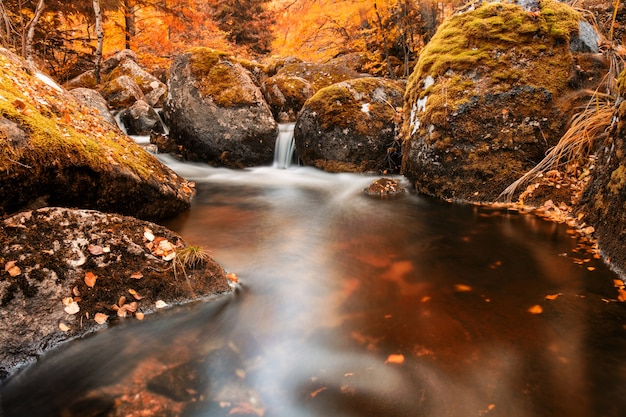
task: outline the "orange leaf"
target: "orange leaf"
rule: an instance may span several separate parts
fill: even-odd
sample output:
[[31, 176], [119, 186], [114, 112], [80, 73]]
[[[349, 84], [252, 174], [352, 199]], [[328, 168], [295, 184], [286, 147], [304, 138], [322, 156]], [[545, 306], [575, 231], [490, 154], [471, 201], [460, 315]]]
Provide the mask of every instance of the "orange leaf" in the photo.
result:
[[97, 279], [97, 276], [91, 272], [87, 272], [85, 275], [84, 280], [85, 284], [89, 287], [94, 287]]
[[618, 288], [618, 300], [621, 302], [625, 302], [626, 300], [626, 290], [622, 287], [620, 288]]
[[542, 307], [539, 305], [534, 305], [528, 309], [528, 313], [529, 312], [533, 314], [541, 314], [543, 311]]
[[390, 354], [385, 362], [386, 363], [390, 363], [401, 364], [403, 363], [405, 359], [404, 355], [400, 354]]
[[133, 273], [130, 277], [130, 278], [135, 279], [139, 279], [143, 278], [143, 274], [140, 272], [137, 272]]
[[455, 284], [454, 289], [458, 292], [468, 292], [472, 291], [472, 287], [464, 284]]
[[94, 317], [94, 320], [99, 324], [103, 324], [108, 320], [108, 316], [106, 314], [102, 313], [96, 313]]
[[613, 281], [614, 283], [614, 287], [620, 288], [624, 288], [625, 284], [621, 279], [614, 279]]
[[231, 272], [232, 273], [227, 274], [226, 278], [235, 283], [238, 283], [238, 278], [236, 274]]
[[314, 398], [320, 393], [328, 389], [326, 388], [328, 387], [322, 387], [310, 393], [310, 397], [313, 398]]
[[544, 298], [547, 300], [554, 300], [560, 296], [561, 294], [562, 293], [558, 293], [556, 294], [550, 294], [545, 296]]

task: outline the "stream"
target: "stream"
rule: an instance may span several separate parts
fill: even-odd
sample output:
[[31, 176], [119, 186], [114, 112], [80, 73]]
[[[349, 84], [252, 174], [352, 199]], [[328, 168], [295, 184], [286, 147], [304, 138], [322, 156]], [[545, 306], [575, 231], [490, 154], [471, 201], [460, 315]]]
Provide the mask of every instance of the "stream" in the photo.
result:
[[27, 416], [181, 416], [354, 417], [361, 416], [436, 417], [502, 416], [511, 417], [617, 417], [626, 414], [626, 307], [615, 300], [614, 274], [575, 240], [565, 226], [546, 222], [532, 215], [444, 203], [407, 192], [395, 198], [381, 199], [365, 196], [362, 191], [378, 176], [327, 173], [283, 163], [238, 171], [180, 162], [163, 154], [159, 157], [181, 175], [196, 182], [198, 192], [191, 209], [165, 224], [191, 244], [204, 246], [226, 271], [235, 273], [241, 283], [233, 294], [177, 307], [139, 321], [126, 319], [108, 330], [62, 345], [0, 386], [0, 417]]

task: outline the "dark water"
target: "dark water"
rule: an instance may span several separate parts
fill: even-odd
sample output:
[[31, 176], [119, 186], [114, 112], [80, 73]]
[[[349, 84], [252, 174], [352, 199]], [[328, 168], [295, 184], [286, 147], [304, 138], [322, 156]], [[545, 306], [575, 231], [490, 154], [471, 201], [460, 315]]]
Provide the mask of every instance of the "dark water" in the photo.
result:
[[412, 194], [389, 200], [372, 199], [360, 194], [373, 178], [325, 174], [306, 168], [283, 170], [263, 168], [242, 172], [173, 165], [185, 176], [197, 181], [198, 195], [191, 210], [168, 224], [190, 243], [205, 246], [227, 271], [236, 273], [242, 284], [235, 294], [208, 302], [182, 306], [140, 322], [128, 320], [100, 334], [63, 346], [0, 387], [1, 416], [94, 416], [98, 415], [205, 416], [247, 415], [288, 417], [321, 416], [426, 416], [589, 417], [626, 415], [626, 307], [615, 301], [614, 274], [584, 251], [574, 251], [578, 243], [566, 233], [566, 228], [531, 216], [439, 203]]

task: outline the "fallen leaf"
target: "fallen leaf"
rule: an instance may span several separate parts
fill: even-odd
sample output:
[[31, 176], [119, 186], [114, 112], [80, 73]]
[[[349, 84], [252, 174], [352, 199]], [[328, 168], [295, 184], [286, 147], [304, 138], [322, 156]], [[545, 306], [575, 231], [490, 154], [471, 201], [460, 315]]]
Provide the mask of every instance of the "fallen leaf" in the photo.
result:
[[562, 293], [558, 293], [556, 294], [550, 294], [545, 296], [544, 298], [547, 300], [554, 300], [560, 296], [561, 294]]
[[167, 303], [166, 303], [162, 300], [157, 300], [155, 304], [155, 307], [158, 309], [166, 308], [167, 307]]
[[173, 260], [176, 256], [176, 252], [171, 252], [163, 256], [163, 260], [168, 261], [169, 261]]
[[238, 278], [236, 274], [231, 272], [232, 273], [228, 273], [226, 277], [227, 277], [227, 279], [235, 283], [238, 283]]
[[427, 302], [432, 298], [429, 296], [423, 296], [420, 301], [423, 303]]
[[151, 242], [152, 241], [156, 238], [155, 237], [151, 230], [147, 228], [145, 229], [144, 230], [144, 238], [149, 241]]
[[89, 287], [91, 288], [94, 287], [97, 279], [97, 276], [91, 272], [87, 272], [85, 275], [84, 280], [85, 284]]
[[327, 387], [322, 387], [310, 393], [310, 397], [313, 398], [314, 398], [320, 393], [328, 389]]
[[143, 278], [143, 274], [140, 272], [137, 272], [133, 273], [130, 277], [130, 278], [135, 279], [139, 279]]
[[620, 279], [615, 279], [613, 280], [614, 284], [614, 287], [619, 288], [624, 288], [625, 284], [625, 282]]
[[70, 327], [66, 324], [62, 322], [60, 323], [59, 324], [59, 328], [61, 331], [66, 332], [70, 330]]
[[593, 271], [597, 268], [590, 266], [586, 268], [590, 271]]
[[78, 303], [77, 303], [73, 301], [65, 307], [64, 310], [66, 313], [72, 315], [78, 313], [80, 310]]
[[468, 292], [472, 291], [472, 287], [464, 284], [455, 284], [454, 287], [455, 291], [458, 292]]
[[143, 320], [144, 318], [144, 313], [140, 312], [136, 312], [135, 315], [135, 317], [139, 320]]
[[21, 269], [16, 265], [16, 261], [10, 261], [5, 264], [5, 271], [8, 272], [11, 277], [14, 277], [21, 274]]
[[386, 363], [390, 363], [401, 364], [403, 363], [405, 359], [404, 355], [400, 354], [390, 354], [385, 362]]
[[107, 315], [103, 313], [96, 313], [94, 317], [94, 319], [98, 324], [102, 324], [106, 323], [108, 319], [108, 315]]
[[622, 287], [620, 288], [618, 288], [618, 301], [623, 302], [625, 302], [626, 300], [626, 290]]
[[143, 297], [133, 289], [129, 289], [128, 292], [137, 300], [141, 300]]
[[528, 313], [529, 312], [533, 314], [541, 314], [543, 311], [542, 307], [539, 305], [534, 305], [528, 309]]
[[74, 296], [79, 297], [81, 295], [79, 290], [78, 286], [74, 286], [72, 290], [72, 292]]
[[88, 247], [89, 252], [93, 255], [95, 256], [104, 254], [104, 251], [102, 247], [98, 245], [91, 245], [91, 243]]

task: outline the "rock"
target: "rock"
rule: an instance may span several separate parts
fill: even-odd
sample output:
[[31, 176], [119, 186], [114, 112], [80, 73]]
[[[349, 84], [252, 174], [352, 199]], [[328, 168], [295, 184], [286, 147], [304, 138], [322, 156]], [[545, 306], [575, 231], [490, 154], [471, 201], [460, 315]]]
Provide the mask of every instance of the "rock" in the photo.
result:
[[165, 132], [161, 119], [155, 110], [149, 104], [142, 100], [138, 100], [128, 109], [122, 110], [120, 113], [120, 119], [126, 128], [127, 134], [132, 135], [148, 135], [153, 131], [157, 133], [165, 133]]
[[396, 196], [404, 193], [405, 191], [400, 182], [400, 181], [392, 179], [386, 178], [381, 178], [374, 181], [368, 188], [364, 189], [364, 194], [374, 197], [385, 197]]
[[315, 92], [326, 87], [339, 82], [361, 77], [362, 75], [356, 71], [351, 69], [344, 65], [340, 64], [301, 63], [292, 63], [284, 66], [275, 74], [285, 77], [297, 77], [302, 78], [308, 81]]
[[[568, 5], [551, 0], [541, 2], [525, 1], [522, 5], [499, 2], [474, 2], [463, 11], [452, 16], [445, 21], [422, 52], [407, 87], [403, 133], [403, 172], [420, 192], [440, 198], [478, 202], [495, 201], [504, 189], [537, 164], [545, 155], [547, 149], [556, 144], [564, 132], [573, 109], [580, 102], [573, 99], [575, 90], [598, 84], [600, 80], [598, 67], [584, 68], [585, 63], [593, 62], [585, 54], [573, 53], [569, 47], [578, 42], [581, 16]], [[572, 82], [578, 71], [582, 75], [577, 78], [588, 80], [583, 84]]]
[[142, 91], [132, 78], [126, 75], [122, 75], [116, 78], [109, 79], [100, 90], [101, 94], [106, 100], [110, 108], [116, 110], [120, 110], [125, 109], [133, 105], [137, 101], [146, 99]]
[[233, 59], [222, 53], [206, 48], [197, 48], [176, 58], [171, 68], [168, 87], [170, 92], [164, 106], [164, 118], [170, 130], [170, 136], [182, 147], [187, 158], [204, 161], [216, 166], [223, 166], [235, 168], [272, 163], [278, 129], [277, 124], [260, 90], [253, 81], [249, 72]]
[[106, 101], [99, 92], [93, 89], [78, 87], [69, 91], [79, 102], [92, 109], [101, 117], [111, 124], [117, 127], [117, 122], [109, 110]]
[[157, 152], [162, 153], [179, 153], [180, 149], [178, 144], [173, 140], [172, 140], [168, 134], [159, 133], [152, 131], [150, 134], [150, 142], [152, 145], [156, 145]]
[[162, 107], [164, 103], [167, 93], [167, 86], [151, 74], [140, 67], [136, 60], [127, 58], [120, 61], [110, 72], [107, 76], [107, 79], [113, 80], [124, 75], [130, 77], [140, 89], [144, 95], [144, 99], [151, 107]]
[[298, 113], [309, 98], [313, 96], [314, 92], [310, 83], [306, 80], [300, 77], [279, 74], [269, 78], [264, 82], [263, 87], [264, 96], [276, 120], [283, 123], [290, 122], [294, 122]]
[[0, 101], [0, 137], [7, 138], [0, 142], [0, 212], [11, 213], [24, 209], [49, 205], [95, 209], [129, 215], [149, 220], [156, 220], [175, 215], [188, 208], [193, 194], [192, 185], [159, 162], [114, 126], [88, 111], [69, 93], [42, 75], [36, 76], [37, 68], [29, 68], [27, 64], [5, 49], [0, 49], [0, 76], [4, 81], [0, 87], [0, 95], [6, 99]]
[[187, 246], [180, 236], [158, 225], [119, 215], [105, 214], [97, 211], [56, 208], [46, 208], [19, 213], [0, 222], [0, 344], [4, 347], [0, 352], [0, 374], [5, 376], [62, 342], [85, 334], [122, 319], [138, 319], [137, 313], [152, 313], [161, 304], [169, 306], [231, 290], [224, 272], [211, 258], [206, 257], [201, 265], [185, 268], [184, 280], [182, 266], [175, 256]]
[[95, 74], [93, 70], [89, 70], [68, 81], [64, 85], [64, 87], [69, 90], [76, 88], [97, 89], [98, 85], [97, 80], [96, 82]]
[[136, 63], [138, 62], [138, 58], [137, 54], [133, 51], [129, 49], [126, 49], [119, 51], [102, 62], [101, 71], [104, 76], [109, 74], [124, 61], [132, 61]]
[[400, 162], [400, 146], [395, 140], [400, 121], [400, 112], [403, 102], [404, 85], [392, 81], [371, 77], [360, 78], [338, 83], [318, 91], [305, 105], [299, 115], [295, 126], [294, 135], [297, 151], [302, 163], [330, 172], [397, 172]]

